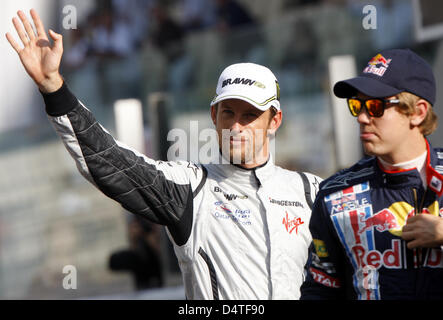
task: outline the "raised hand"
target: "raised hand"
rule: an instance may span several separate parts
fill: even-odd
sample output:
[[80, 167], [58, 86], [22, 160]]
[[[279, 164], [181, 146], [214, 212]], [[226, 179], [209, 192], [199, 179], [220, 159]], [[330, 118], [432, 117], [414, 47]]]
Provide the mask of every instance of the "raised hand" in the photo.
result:
[[23, 48], [16, 42], [10, 32], [6, 33], [6, 38], [17, 53], [26, 71], [38, 86], [41, 91], [47, 93], [53, 92], [59, 89], [63, 83], [63, 79], [59, 73], [59, 69], [63, 51], [62, 35], [58, 34], [49, 29], [49, 34], [54, 42], [52, 46], [46, 34], [43, 23], [35, 10], [32, 8], [30, 12], [37, 32], [36, 34], [26, 16], [22, 11], [17, 11], [21, 22], [15, 16], [12, 20], [18, 35], [24, 46]]

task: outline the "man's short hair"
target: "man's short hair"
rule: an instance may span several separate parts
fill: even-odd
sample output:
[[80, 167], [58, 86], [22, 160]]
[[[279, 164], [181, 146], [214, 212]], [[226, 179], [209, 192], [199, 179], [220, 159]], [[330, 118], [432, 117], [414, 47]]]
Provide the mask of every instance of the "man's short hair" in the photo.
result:
[[[398, 106], [398, 111], [408, 116], [413, 114], [415, 111], [416, 104], [418, 100], [423, 98], [418, 97], [418, 96], [408, 92], [402, 92], [397, 95], [400, 101], [399, 108]], [[422, 122], [419, 126], [420, 131], [424, 136], [428, 136], [436, 130], [438, 125], [438, 118], [434, 111], [432, 106], [427, 100], [423, 99], [428, 105], [428, 110], [426, 116]]]
[[[275, 115], [276, 115], [278, 111], [275, 107], [271, 106], [270, 109], [270, 114], [269, 121], [271, 121]], [[218, 107], [221, 102], [219, 102], [212, 106], [215, 108], [216, 114], [218, 113]]]

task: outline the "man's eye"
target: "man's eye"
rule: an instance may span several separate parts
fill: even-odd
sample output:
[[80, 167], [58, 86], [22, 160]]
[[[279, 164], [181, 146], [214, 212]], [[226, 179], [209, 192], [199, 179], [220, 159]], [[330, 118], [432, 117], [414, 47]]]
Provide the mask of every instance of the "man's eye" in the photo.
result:
[[223, 113], [226, 114], [230, 114], [228, 115], [233, 114], [233, 111], [225, 109], [224, 111], [223, 109]]

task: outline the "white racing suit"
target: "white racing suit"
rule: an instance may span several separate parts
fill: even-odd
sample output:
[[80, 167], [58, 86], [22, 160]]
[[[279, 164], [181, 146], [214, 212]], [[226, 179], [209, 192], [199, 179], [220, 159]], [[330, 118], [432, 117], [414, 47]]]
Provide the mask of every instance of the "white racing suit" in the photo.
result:
[[57, 92], [43, 95], [49, 117], [67, 149], [74, 159], [81, 174], [105, 194], [118, 202], [130, 212], [166, 226], [182, 272], [187, 299], [299, 299], [300, 287], [304, 279], [304, 268], [308, 255], [308, 248], [312, 240], [309, 230], [310, 208], [317, 192], [320, 178], [308, 173], [299, 173], [286, 170], [274, 165], [271, 160], [260, 167], [248, 170], [229, 164], [211, 164], [203, 165], [180, 161], [176, 162], [155, 161], [118, 142], [96, 121], [91, 112], [80, 103], [64, 84]]

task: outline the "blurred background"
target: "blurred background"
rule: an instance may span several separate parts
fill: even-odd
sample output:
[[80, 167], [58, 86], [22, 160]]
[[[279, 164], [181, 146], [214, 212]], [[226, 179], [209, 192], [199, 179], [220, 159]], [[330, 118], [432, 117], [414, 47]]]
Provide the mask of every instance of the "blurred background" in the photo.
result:
[[[69, 87], [113, 135], [117, 136], [114, 103], [121, 99], [139, 99], [143, 112], [143, 149], [148, 156], [162, 159], [169, 144], [166, 129], [179, 128], [189, 132], [190, 121], [198, 121], [199, 131], [210, 127], [209, 104], [213, 97], [219, 73], [229, 64], [248, 61], [266, 65], [275, 73], [280, 83], [283, 123], [275, 139], [275, 158], [278, 165], [295, 170], [310, 171], [324, 178], [363, 157], [358, 140], [358, 128], [343, 103], [330, 96], [333, 82], [359, 73], [370, 58], [383, 49], [408, 47], [426, 59], [434, 69], [438, 86], [436, 112], [443, 119], [442, 91], [443, 77], [443, 2], [436, 0], [380, 0], [376, 1], [316, 0], [101, 0], [92, 1], [72, 0], [7, 0], [0, 3], [0, 28], [3, 34], [14, 30], [11, 20], [18, 10], [37, 9], [46, 25], [63, 34], [65, 46], [62, 73]], [[56, 136], [45, 115], [43, 101], [35, 86], [25, 73], [16, 54], [3, 36], [0, 42], [0, 58], [3, 74], [0, 78], [0, 98], [2, 102], [0, 117], [0, 299], [100, 299], [105, 298], [184, 299], [181, 277], [173, 252], [162, 228], [136, 219], [102, 194], [79, 175], [73, 161]], [[73, 273], [63, 273], [65, 266], [75, 266], [76, 288], [65, 288], [62, 283]], [[434, 146], [443, 146], [443, 130], [441, 126], [429, 139]]]

